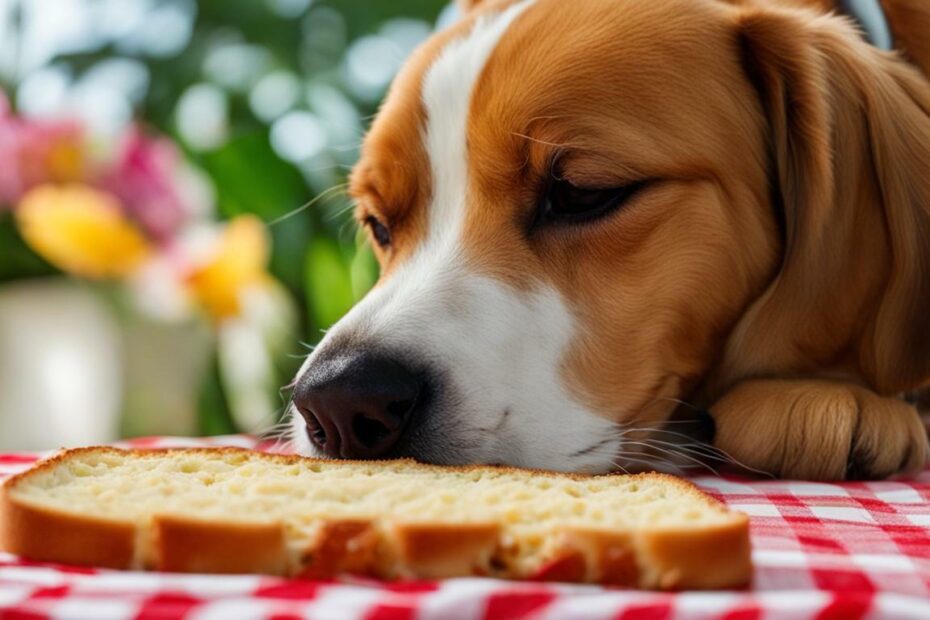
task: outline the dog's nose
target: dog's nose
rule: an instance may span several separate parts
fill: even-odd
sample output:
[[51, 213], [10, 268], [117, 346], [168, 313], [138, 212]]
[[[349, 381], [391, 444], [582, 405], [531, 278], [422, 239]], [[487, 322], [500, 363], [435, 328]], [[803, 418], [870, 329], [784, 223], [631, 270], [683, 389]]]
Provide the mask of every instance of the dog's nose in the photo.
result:
[[370, 459], [382, 456], [400, 440], [423, 389], [423, 382], [400, 363], [388, 357], [369, 354], [358, 354], [353, 356], [320, 361], [312, 365], [298, 383], [294, 395], [294, 404], [306, 422], [308, 435], [313, 443], [328, 456], [338, 458]]

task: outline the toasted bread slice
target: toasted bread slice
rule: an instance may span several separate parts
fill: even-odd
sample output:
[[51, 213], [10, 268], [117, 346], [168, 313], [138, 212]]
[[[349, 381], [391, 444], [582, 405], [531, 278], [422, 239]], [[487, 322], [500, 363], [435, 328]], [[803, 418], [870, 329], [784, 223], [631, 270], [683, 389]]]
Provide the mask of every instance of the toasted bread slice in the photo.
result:
[[0, 548], [36, 560], [109, 567], [189, 572], [256, 573], [324, 578], [347, 573], [391, 579], [484, 575], [506, 578], [602, 583], [647, 588], [720, 588], [746, 585], [751, 575], [748, 517], [729, 510], [685, 481], [661, 474], [578, 476], [492, 467], [445, 468], [406, 461], [356, 462], [319, 460], [230, 449], [183, 449], [128, 451], [112, 448], [87, 448], [68, 451], [4, 482], [0, 499]]

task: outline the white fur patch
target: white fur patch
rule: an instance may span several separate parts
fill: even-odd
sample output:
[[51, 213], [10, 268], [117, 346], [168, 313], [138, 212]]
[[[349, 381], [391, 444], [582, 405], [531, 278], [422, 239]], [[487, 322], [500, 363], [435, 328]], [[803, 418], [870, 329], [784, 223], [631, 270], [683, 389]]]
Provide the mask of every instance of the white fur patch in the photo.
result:
[[[517, 291], [491, 277], [467, 271], [461, 254], [461, 237], [467, 202], [468, 171], [466, 134], [472, 91], [495, 47], [512, 22], [535, 1], [522, 0], [498, 14], [479, 17], [469, 35], [449, 43], [425, 76], [422, 96], [429, 120], [424, 137], [431, 163], [433, 195], [429, 207], [427, 237], [411, 258], [344, 317], [331, 331], [305, 366], [327, 350], [329, 342], [360, 342], [400, 352], [447, 377], [452, 399], [440, 397], [436, 406], [425, 413], [428, 428], [450, 462], [495, 462], [520, 466], [571, 471], [605, 471], [611, 469], [621, 447], [616, 425], [574, 402], [560, 378], [562, 359], [573, 339], [573, 317], [556, 290], [539, 285], [533, 292]], [[306, 454], [316, 453], [303, 431], [300, 416], [294, 416], [297, 447]]]
[[428, 71], [424, 79], [422, 96], [428, 119], [428, 125], [425, 140], [429, 154], [434, 192], [429, 213], [429, 242], [435, 243], [444, 240], [457, 241], [464, 219], [468, 176], [467, 157], [467, 128], [472, 92], [498, 42], [515, 19], [533, 4], [534, 0], [524, 0], [510, 6], [500, 14], [483, 15], [479, 17], [469, 35], [449, 43]]

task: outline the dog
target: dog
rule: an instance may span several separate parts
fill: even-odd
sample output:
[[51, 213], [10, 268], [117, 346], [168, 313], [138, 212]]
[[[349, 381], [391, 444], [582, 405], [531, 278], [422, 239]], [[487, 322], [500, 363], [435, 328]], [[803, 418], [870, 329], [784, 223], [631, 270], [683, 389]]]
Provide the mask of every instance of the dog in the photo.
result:
[[291, 411], [294, 448], [311, 456], [367, 459], [405, 457], [442, 464], [486, 463], [575, 472], [651, 469], [701, 455], [686, 425], [709, 415], [715, 452], [745, 467], [783, 477], [814, 479], [880, 478], [921, 468], [928, 458], [928, 440], [916, 410], [898, 395], [922, 387], [930, 378], [930, 5], [922, 0], [885, 0], [885, 11], [899, 49], [890, 53], [871, 46], [832, 2], [819, 0], [487, 0], [463, 3], [464, 17], [423, 44], [398, 75], [363, 144], [361, 157], [350, 178], [350, 191], [381, 266], [380, 282], [324, 338], [296, 375]]

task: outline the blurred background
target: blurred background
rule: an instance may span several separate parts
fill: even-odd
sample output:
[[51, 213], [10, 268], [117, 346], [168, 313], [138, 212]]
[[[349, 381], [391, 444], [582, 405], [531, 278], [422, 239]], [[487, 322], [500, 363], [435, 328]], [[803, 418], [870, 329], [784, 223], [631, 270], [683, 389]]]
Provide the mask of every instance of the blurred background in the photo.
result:
[[154, 434], [199, 435], [263, 431], [273, 426], [284, 410], [287, 384], [311, 346], [375, 281], [378, 271], [369, 248], [359, 239], [343, 187], [366, 127], [393, 76], [411, 50], [453, 14], [443, 0], [0, 0], [0, 450], [43, 449]]

